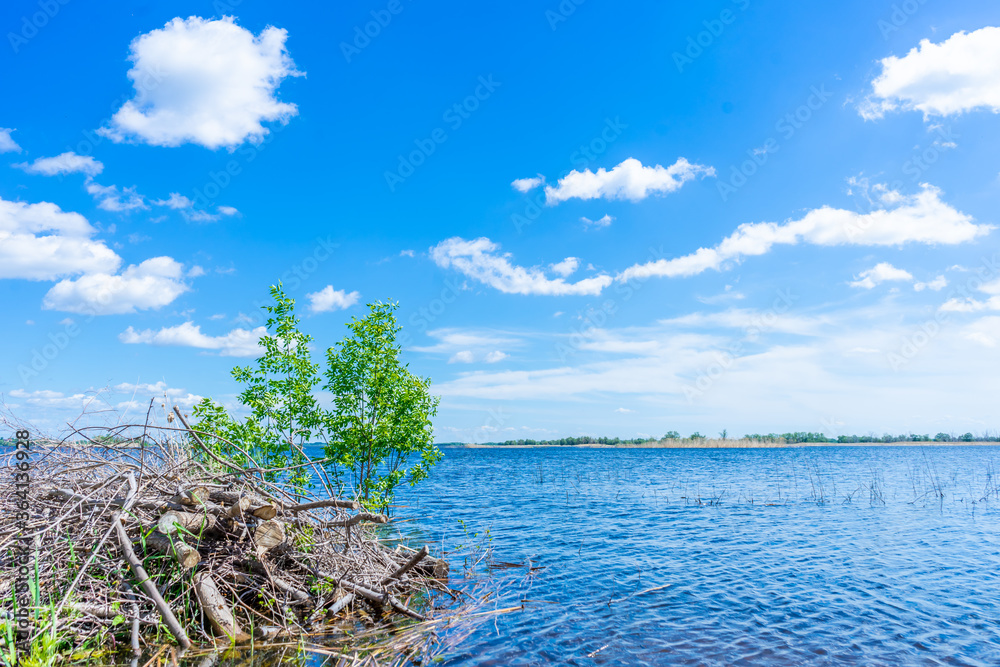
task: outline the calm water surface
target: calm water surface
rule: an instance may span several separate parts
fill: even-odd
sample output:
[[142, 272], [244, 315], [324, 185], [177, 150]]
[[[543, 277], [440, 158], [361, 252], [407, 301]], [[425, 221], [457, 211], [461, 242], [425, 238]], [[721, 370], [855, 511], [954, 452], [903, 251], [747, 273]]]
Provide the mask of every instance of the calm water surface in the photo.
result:
[[450, 449], [430, 479], [398, 495], [403, 530], [416, 544], [427, 542], [452, 552], [453, 569], [461, 571], [470, 540], [458, 519], [464, 520], [470, 532], [490, 532], [495, 559], [531, 565], [495, 573], [506, 588], [497, 606], [523, 605], [523, 610], [483, 623], [447, 661], [448, 665], [695, 665], [1000, 665], [1000, 503], [993, 473], [1000, 456], [997, 447], [839, 447], [741, 450]]

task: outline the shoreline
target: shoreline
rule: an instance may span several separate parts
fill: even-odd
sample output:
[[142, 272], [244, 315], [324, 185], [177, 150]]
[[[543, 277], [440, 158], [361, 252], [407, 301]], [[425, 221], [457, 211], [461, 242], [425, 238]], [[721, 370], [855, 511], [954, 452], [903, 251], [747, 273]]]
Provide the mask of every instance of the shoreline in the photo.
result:
[[777, 449], [800, 448], [845, 447], [924, 447], [987, 446], [1000, 447], [1000, 442], [975, 441], [971, 442], [951, 441], [913, 441], [853, 443], [763, 443], [736, 441], [718, 441], [708, 440], [697, 444], [688, 444], [680, 442], [668, 442], [612, 445], [597, 443], [591, 443], [568, 445], [520, 445], [482, 444], [475, 443], [436, 445], [439, 447], [461, 449]]

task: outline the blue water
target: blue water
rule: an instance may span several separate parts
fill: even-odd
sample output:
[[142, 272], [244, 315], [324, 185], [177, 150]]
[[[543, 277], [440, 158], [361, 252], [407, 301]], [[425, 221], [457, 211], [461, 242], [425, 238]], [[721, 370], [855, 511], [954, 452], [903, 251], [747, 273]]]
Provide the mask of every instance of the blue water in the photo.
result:
[[429, 480], [397, 494], [401, 529], [415, 544], [428, 543], [449, 552], [455, 573], [483, 553], [469, 547], [489, 529], [494, 560], [526, 565], [492, 573], [504, 591], [487, 609], [523, 605], [523, 609], [484, 621], [446, 660], [447, 665], [999, 665], [1000, 657], [1000, 505], [994, 472], [1000, 447], [839, 447], [739, 450], [450, 449]]

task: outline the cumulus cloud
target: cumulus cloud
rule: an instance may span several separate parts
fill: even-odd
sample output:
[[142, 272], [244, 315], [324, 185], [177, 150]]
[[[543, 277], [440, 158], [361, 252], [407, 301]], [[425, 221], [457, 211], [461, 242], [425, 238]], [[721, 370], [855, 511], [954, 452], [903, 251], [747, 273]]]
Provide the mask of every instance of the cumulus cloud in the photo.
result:
[[148, 208], [142, 195], [137, 193], [135, 187], [119, 189], [116, 185], [103, 186], [89, 180], [85, 186], [88, 193], [92, 195], [98, 203], [99, 208], [113, 212], [129, 212], [135, 210]]
[[345, 309], [357, 303], [360, 297], [360, 293], [356, 291], [348, 293], [344, 290], [335, 290], [332, 285], [328, 285], [320, 291], [314, 293], [310, 293], [306, 295], [310, 302], [310, 310], [314, 313], [328, 312]]
[[545, 187], [546, 203], [551, 206], [575, 197], [584, 200], [600, 198], [612, 200], [621, 199], [639, 201], [653, 194], [663, 194], [673, 192], [697, 176], [715, 176], [714, 168], [692, 163], [682, 157], [669, 167], [655, 166], [644, 166], [636, 158], [628, 158], [609, 171], [602, 167], [595, 172], [588, 170], [580, 171], [574, 170], [558, 181], [557, 185]]
[[909, 272], [895, 267], [887, 262], [882, 262], [869, 269], [861, 272], [859, 279], [849, 284], [852, 287], [868, 289], [872, 289], [880, 283], [892, 281], [913, 281], [913, 276]]
[[539, 186], [544, 182], [544, 178], [540, 174], [536, 177], [533, 177], [516, 179], [511, 183], [512, 187], [520, 192], [525, 193]]
[[430, 256], [440, 268], [454, 268], [467, 276], [505, 293], [514, 294], [529, 294], [559, 296], [568, 295], [597, 295], [613, 281], [610, 275], [602, 274], [580, 280], [574, 283], [567, 282], [564, 277], [549, 278], [542, 269], [536, 267], [526, 268], [511, 263], [509, 253], [499, 253], [499, 245], [484, 237], [472, 240], [453, 237], [430, 248]]
[[129, 267], [119, 275], [104, 273], [87, 274], [76, 279], [64, 279], [52, 287], [43, 299], [43, 307], [47, 309], [98, 315], [130, 313], [138, 310], [157, 309], [170, 303], [189, 288], [183, 281], [183, 266], [169, 257], [157, 257]]
[[581, 217], [581, 221], [583, 222], [585, 227], [606, 227], [611, 225], [614, 220], [612, 216], [605, 214], [604, 216], [596, 220], [592, 220], [586, 217]]
[[463, 350], [455, 353], [449, 360], [448, 363], [474, 363], [474, 356], [472, 351], [467, 350]]
[[191, 347], [218, 352], [219, 356], [248, 357], [260, 356], [261, 352], [258, 342], [266, 333], [266, 328], [262, 326], [250, 330], [237, 328], [222, 336], [212, 336], [202, 333], [199, 326], [189, 321], [176, 326], [162, 328], [157, 331], [149, 329], [138, 331], [130, 326], [119, 335], [119, 341], [128, 344], [146, 344], [162, 346], [176, 346]]
[[236, 24], [232, 16], [212, 21], [194, 16], [187, 19], [175, 18], [160, 29], [141, 35], [130, 44], [132, 67], [128, 73], [137, 94], [113, 115], [109, 126], [99, 132], [117, 142], [136, 140], [158, 146], [178, 146], [185, 143], [195, 143], [211, 149], [222, 147], [234, 148], [245, 141], [258, 142], [270, 131], [261, 124], [266, 121], [286, 122], [298, 112], [295, 105], [278, 101], [275, 94], [284, 77], [300, 76], [286, 50], [287, 31], [268, 26], [258, 36]]
[[73, 173], [82, 173], [91, 177], [95, 176], [103, 171], [104, 165], [90, 156], [82, 156], [70, 151], [56, 156], [39, 158], [30, 163], [20, 163], [12, 165], [28, 173], [48, 176], [63, 175]]
[[727, 262], [739, 261], [743, 257], [767, 254], [775, 245], [795, 245], [802, 243], [825, 246], [848, 245], [871, 246], [900, 246], [908, 243], [939, 244], [951, 245], [967, 242], [989, 233], [993, 226], [975, 224], [971, 217], [955, 209], [941, 200], [941, 190], [924, 183], [920, 192], [913, 195], [903, 195], [894, 191], [882, 190], [880, 208], [867, 213], [824, 207], [810, 211], [800, 219], [782, 223], [744, 223], [732, 234], [712, 248], [700, 248], [693, 253], [669, 260], [663, 259], [630, 267], [617, 276], [618, 280], [640, 279], [658, 276], [669, 277], [693, 276], [710, 269], [721, 270]]
[[19, 278], [33, 280], [54, 280], [64, 276], [82, 273], [116, 272], [121, 263], [121, 258], [103, 243], [92, 238], [96, 231], [81, 214], [63, 211], [55, 204], [44, 202], [32, 204], [0, 200], [0, 278]]
[[947, 116], [977, 109], [986, 109], [995, 113], [1000, 112], [1000, 27], [985, 27], [970, 33], [957, 32], [939, 45], [924, 39], [903, 58], [892, 56], [881, 60], [882, 71], [872, 82], [873, 93], [858, 109], [865, 119], [880, 119], [887, 112], [899, 110], [919, 110], [926, 116]]
[[919, 292], [927, 289], [934, 291], [939, 291], [948, 285], [948, 281], [944, 275], [940, 275], [928, 282], [918, 282], [914, 284], [914, 290]]
[[0, 153], [9, 152], [15, 152], [20, 153], [22, 149], [11, 137], [11, 132], [16, 131], [11, 128], [0, 128]]
[[567, 277], [573, 273], [578, 269], [580, 262], [579, 258], [573, 257], [568, 257], [561, 262], [550, 265], [551, 270], [561, 276]]

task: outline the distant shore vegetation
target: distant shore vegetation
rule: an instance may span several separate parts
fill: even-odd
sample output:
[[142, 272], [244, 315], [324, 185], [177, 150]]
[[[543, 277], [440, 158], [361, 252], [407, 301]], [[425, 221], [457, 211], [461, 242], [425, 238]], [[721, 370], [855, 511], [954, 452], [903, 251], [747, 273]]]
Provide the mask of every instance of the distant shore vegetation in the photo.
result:
[[747, 434], [740, 438], [731, 438], [725, 430], [715, 439], [697, 432], [685, 437], [676, 431], [669, 431], [662, 438], [648, 437], [631, 438], [580, 436], [546, 440], [522, 439], [499, 442], [468, 443], [462, 442], [438, 443], [438, 446], [521, 447], [563, 447], [586, 446], [629, 447], [696, 447], [700, 446], [719, 447], [751, 447], [808, 444], [891, 444], [922, 443], [981, 443], [1000, 442], [1000, 432], [994, 433], [987, 431], [977, 435], [970, 432], [960, 434], [940, 432], [932, 436], [928, 434], [889, 434], [843, 435], [832, 437], [817, 432], [799, 432], [756, 434]]

